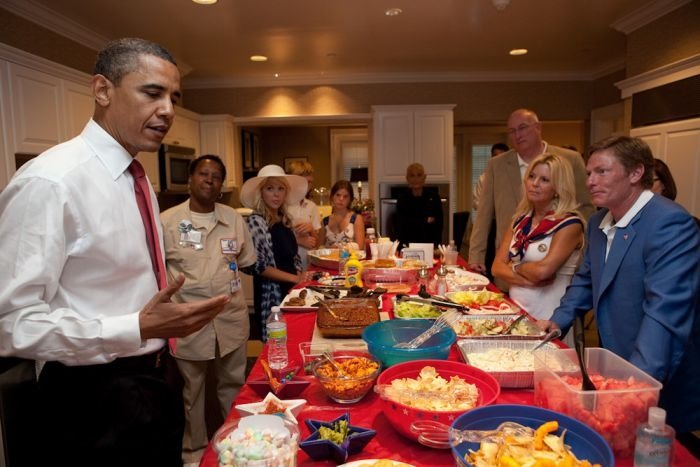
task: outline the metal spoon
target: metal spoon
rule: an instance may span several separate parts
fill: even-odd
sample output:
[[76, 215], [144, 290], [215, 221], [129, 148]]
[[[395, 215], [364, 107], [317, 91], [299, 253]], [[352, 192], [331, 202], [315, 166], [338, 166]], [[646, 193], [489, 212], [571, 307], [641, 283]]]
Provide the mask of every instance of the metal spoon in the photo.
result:
[[334, 358], [330, 353], [330, 352], [326, 350], [322, 354], [322, 355], [330, 364], [336, 371], [338, 375], [341, 379], [348, 379], [349, 377], [345, 372], [337, 363]]
[[545, 336], [540, 343], [531, 349], [531, 353], [543, 347], [544, 345], [561, 336], [561, 330], [559, 329], [554, 329], [547, 334]]
[[510, 334], [520, 321], [522, 321], [526, 316], [525, 314], [521, 314], [521, 315], [514, 319], [505, 329], [502, 333], [502, 335], [506, 335]]

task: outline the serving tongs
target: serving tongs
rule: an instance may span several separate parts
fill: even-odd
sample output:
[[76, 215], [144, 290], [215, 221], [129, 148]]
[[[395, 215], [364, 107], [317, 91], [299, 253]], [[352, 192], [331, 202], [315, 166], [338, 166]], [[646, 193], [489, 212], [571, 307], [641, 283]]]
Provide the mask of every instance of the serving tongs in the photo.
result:
[[495, 430], [460, 430], [439, 422], [431, 420], [418, 420], [411, 423], [409, 430], [413, 433], [418, 435], [418, 442], [426, 446], [435, 448], [448, 449], [452, 446], [456, 446], [464, 442], [479, 443], [486, 440], [493, 440], [497, 442], [505, 436], [521, 437], [522, 436], [534, 436], [535, 429], [513, 422], [502, 422]]
[[596, 410], [596, 397], [595, 392], [597, 389], [595, 385], [590, 378], [587, 371], [585, 363], [585, 353], [584, 330], [583, 321], [581, 317], [577, 317], [574, 321], [574, 340], [576, 352], [579, 362], [582, 379], [582, 391], [594, 391], [590, 394], [582, 394], [582, 401], [584, 408], [590, 411]]
[[405, 294], [397, 294], [396, 297], [397, 302], [413, 302], [417, 303], [428, 304], [440, 307], [454, 308], [463, 313], [467, 313], [469, 311], [469, 307], [460, 304], [455, 302], [432, 299], [428, 299], [410, 296]]
[[306, 288], [313, 291], [321, 294], [326, 299], [336, 299], [340, 297], [340, 293], [339, 290], [330, 288], [328, 289], [317, 286], [311, 285], [307, 285]]

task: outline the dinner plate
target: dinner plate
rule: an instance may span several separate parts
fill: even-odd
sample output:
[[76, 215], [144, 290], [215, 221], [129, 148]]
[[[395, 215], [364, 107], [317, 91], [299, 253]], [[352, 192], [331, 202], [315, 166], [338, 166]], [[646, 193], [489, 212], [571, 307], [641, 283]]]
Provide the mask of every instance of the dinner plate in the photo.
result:
[[[281, 310], [288, 312], [299, 312], [316, 311], [317, 307], [313, 305], [319, 301], [324, 299], [323, 294], [309, 289], [300, 288], [298, 289], [292, 289], [288, 295], [282, 300]], [[305, 298], [305, 303], [301, 306], [296, 306], [284, 305], [291, 298], [298, 297], [302, 290], [307, 290], [307, 294]], [[340, 297], [347, 295], [347, 290], [339, 290]]]
[[359, 467], [365, 465], [371, 466], [375, 463], [381, 460], [389, 461], [393, 463], [394, 467], [414, 467], [413, 465], [399, 461], [391, 459], [363, 459], [354, 461], [337, 466], [340, 467]]

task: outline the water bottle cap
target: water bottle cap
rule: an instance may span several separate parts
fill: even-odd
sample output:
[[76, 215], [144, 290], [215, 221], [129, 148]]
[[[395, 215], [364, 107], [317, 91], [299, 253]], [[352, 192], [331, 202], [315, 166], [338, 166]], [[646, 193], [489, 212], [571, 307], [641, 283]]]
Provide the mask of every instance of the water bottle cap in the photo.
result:
[[650, 407], [648, 414], [648, 421], [649, 425], [655, 428], [662, 428], [665, 424], [666, 415], [666, 411], [659, 407]]
[[281, 307], [279, 306], [272, 306], [271, 308], [271, 312], [275, 313], [276, 312], [281, 312]]

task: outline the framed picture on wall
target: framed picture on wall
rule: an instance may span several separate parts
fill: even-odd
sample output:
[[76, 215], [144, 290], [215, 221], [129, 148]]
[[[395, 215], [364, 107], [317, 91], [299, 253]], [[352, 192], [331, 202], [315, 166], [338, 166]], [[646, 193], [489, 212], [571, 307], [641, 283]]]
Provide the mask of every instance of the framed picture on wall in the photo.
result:
[[253, 169], [259, 169], [261, 165], [261, 158], [260, 151], [259, 136], [255, 134], [252, 134], [252, 143], [253, 165]]
[[248, 170], [253, 169], [252, 142], [251, 139], [251, 135], [248, 131], [243, 131], [242, 135], [243, 145], [243, 158], [244, 170]]
[[290, 163], [299, 161], [300, 162], [307, 162], [309, 158], [305, 157], [285, 157], [284, 160], [284, 168], [285, 172], [289, 172]]

